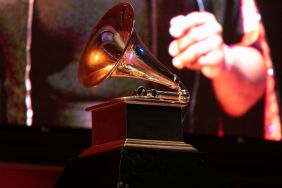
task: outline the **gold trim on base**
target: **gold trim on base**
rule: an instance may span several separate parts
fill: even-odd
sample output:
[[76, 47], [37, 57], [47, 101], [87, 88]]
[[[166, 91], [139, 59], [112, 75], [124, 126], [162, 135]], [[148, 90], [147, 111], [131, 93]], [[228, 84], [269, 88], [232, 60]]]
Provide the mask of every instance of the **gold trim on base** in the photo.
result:
[[170, 141], [154, 140], [136, 139], [126, 139], [124, 146], [133, 147], [143, 148], [158, 149], [178, 150], [185, 151], [193, 152], [197, 152], [197, 148], [196, 150], [192, 145], [179, 141]]
[[123, 97], [125, 103], [130, 104], [137, 104], [148, 105], [163, 106], [180, 107], [185, 107], [189, 104], [186, 102], [181, 101], [173, 100], [164, 99], [156, 97], [138, 96], [126, 96], [128, 97]]
[[180, 151], [193, 152], [197, 152], [197, 148], [196, 150], [192, 145], [179, 141], [170, 141], [156, 140], [136, 139], [130, 139], [122, 140], [124, 139], [120, 140], [119, 140], [101, 144], [95, 145], [85, 150], [81, 153], [80, 153], [79, 157], [84, 157], [89, 156], [95, 154], [107, 152], [112, 150], [119, 149], [123, 147], [132, 147], [139, 148], [156, 149], [169, 150]]

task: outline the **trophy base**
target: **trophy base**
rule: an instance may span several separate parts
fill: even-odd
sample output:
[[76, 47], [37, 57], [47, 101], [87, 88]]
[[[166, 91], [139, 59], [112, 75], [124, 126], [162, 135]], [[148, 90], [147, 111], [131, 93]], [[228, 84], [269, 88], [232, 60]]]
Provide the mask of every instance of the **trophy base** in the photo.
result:
[[136, 147], [130, 144], [121, 148], [110, 150], [106, 152], [85, 155], [69, 161], [59, 179], [55, 187], [95, 187], [112, 188], [116, 187], [120, 188], [163, 187], [161, 188], [182, 187], [222, 187], [220, 179], [212, 169], [209, 163], [207, 153], [193, 152], [184, 149], [170, 149], [143, 147]]
[[199, 152], [192, 146], [183, 142], [183, 135], [181, 122], [182, 118], [183, 106], [176, 104], [167, 106], [159, 103], [144, 101], [129, 100], [128, 98], [120, 98], [86, 109], [92, 113], [92, 146], [81, 153], [78, 158], [69, 161], [57, 183], [56, 187], [96, 187], [111, 188], [116, 187], [120, 188], [167, 187], [213, 187], [217, 186], [215, 180], [217, 179], [211, 171], [208, 165], [207, 155]]
[[96, 105], [86, 109], [87, 111], [92, 113], [92, 146], [104, 144], [108, 145], [111, 144], [115, 144], [115, 145], [128, 139], [151, 140], [180, 141], [178, 142], [183, 142], [183, 135], [182, 122], [184, 109], [184, 105], [174, 104], [167, 105], [162, 101], [154, 102], [146, 100], [142, 100], [137, 97], [126, 97], [122, 98], [119, 98]]

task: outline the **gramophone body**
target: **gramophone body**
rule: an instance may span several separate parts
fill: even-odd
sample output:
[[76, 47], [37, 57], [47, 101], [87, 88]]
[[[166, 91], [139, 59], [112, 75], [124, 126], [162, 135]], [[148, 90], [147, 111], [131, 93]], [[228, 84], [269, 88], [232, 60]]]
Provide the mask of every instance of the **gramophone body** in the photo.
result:
[[92, 146], [81, 153], [78, 158], [73, 160], [66, 166], [62, 175], [58, 182], [56, 187], [88, 186], [93, 187], [116, 187], [120, 188], [137, 187], [207, 187], [215, 178], [209, 174], [205, 160], [206, 156], [200, 153], [192, 146], [182, 141], [182, 122], [184, 115], [183, 109], [187, 107], [189, 100], [188, 92], [176, 75], [172, 73], [153, 57], [139, 39], [134, 29], [134, 15], [133, 8], [128, 3], [120, 3], [109, 10], [94, 28], [89, 40], [82, 54], [78, 72], [79, 79], [84, 86], [89, 87], [95, 86], [110, 76], [119, 77], [129, 77], [135, 79], [143, 79], [167, 86], [169, 91], [158, 91], [154, 89], [147, 90], [146, 88], [140, 87], [135, 91], [135, 95], [113, 99], [88, 108], [87, 112], [92, 114]]
[[[145, 147], [146, 144], [152, 147], [157, 147], [157, 141], [173, 141], [167, 145], [175, 144], [176, 149], [182, 142], [182, 131], [181, 122], [183, 117], [182, 110], [188, 105], [189, 97], [188, 92], [177, 76], [172, 73], [157, 60], [147, 49], [140, 40], [134, 28], [134, 12], [132, 6], [126, 3], [121, 3], [106, 13], [94, 28], [87, 44], [82, 54], [80, 62], [78, 76], [82, 84], [87, 87], [95, 86], [109, 77], [127, 77], [135, 79], [141, 79], [167, 86], [170, 91], [160, 91], [153, 89], [148, 90], [140, 86], [135, 92], [135, 95], [124, 97], [110, 101], [88, 108], [92, 115], [93, 145], [109, 143], [107, 145], [114, 145], [120, 143], [127, 145], [134, 139], [134, 143], [138, 142]], [[104, 116], [111, 116], [112, 121], [106, 119]], [[187, 145], [189, 151], [195, 149]], [[150, 140], [150, 142], [144, 141], [145, 140]]]

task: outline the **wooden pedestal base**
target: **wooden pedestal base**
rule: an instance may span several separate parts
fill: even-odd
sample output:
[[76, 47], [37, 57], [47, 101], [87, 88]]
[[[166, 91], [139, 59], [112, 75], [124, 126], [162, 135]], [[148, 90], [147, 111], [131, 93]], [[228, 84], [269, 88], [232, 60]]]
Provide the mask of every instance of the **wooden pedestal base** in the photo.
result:
[[216, 175], [210, 172], [207, 161], [206, 154], [200, 153], [190, 145], [182, 142], [182, 127], [181, 123], [182, 113], [182, 106], [176, 105], [158, 105], [150, 103], [136, 103], [123, 99], [118, 99], [95, 106], [88, 109], [92, 114], [92, 146], [81, 153], [78, 158], [71, 160], [66, 166], [56, 186], [57, 187], [92, 187], [111, 188], [116, 187], [120, 188], [177, 187], [218, 187], [218, 183]]

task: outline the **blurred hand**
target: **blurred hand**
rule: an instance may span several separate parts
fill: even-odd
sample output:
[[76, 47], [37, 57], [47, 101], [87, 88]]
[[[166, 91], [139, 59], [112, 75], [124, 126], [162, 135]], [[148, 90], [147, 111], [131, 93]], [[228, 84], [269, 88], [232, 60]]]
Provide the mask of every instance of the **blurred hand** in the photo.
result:
[[185, 67], [189, 69], [201, 71], [206, 77], [210, 78], [214, 78], [220, 74], [226, 67], [225, 62], [225, 54], [228, 48], [223, 42], [222, 35], [222, 29], [221, 25], [217, 22], [215, 18], [212, 14], [205, 12], [194, 12], [184, 16], [182, 15], [171, 18], [169, 31], [171, 35], [175, 38], [169, 46], [169, 52], [172, 57], [173, 55], [173, 64], [176, 68], [181, 69]]

